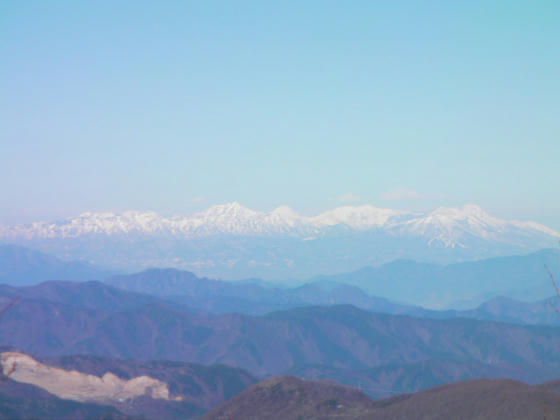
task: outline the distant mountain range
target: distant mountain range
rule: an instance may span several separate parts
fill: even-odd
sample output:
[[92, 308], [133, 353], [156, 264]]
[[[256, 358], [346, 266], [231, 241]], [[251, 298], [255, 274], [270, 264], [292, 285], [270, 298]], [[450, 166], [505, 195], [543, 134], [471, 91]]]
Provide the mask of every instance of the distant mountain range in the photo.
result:
[[520, 382], [509, 380], [472, 380], [439, 387], [412, 394], [374, 401], [356, 389], [325, 381], [305, 381], [289, 376], [268, 379], [251, 387], [202, 418], [206, 420], [240, 419], [245, 420], [259, 420], [265, 418], [276, 418], [286, 420], [294, 420], [312, 418], [329, 419], [378, 420], [522, 420], [535, 419], [560, 420], [560, 381], [555, 381], [536, 386], [530, 386]]
[[[108, 284], [139, 294], [136, 298], [145, 303], [155, 301], [155, 295], [199, 313], [205, 312], [218, 314], [234, 312], [253, 315], [263, 314], [273, 311], [311, 305], [351, 304], [369, 311], [439, 318], [461, 316], [531, 324], [557, 324], [559, 320], [545, 298], [555, 292], [544, 265], [554, 273], [560, 273], [560, 252], [556, 250], [543, 250], [526, 256], [496, 258], [444, 266], [400, 260], [378, 267], [366, 267], [357, 271], [333, 276], [317, 276], [301, 286], [282, 287], [257, 279], [241, 281], [227, 281], [201, 278], [190, 272], [173, 269], [151, 269], [128, 275], [113, 275], [103, 280]], [[12, 286], [36, 284], [48, 279], [69, 279], [80, 282], [90, 278], [106, 278], [111, 272], [78, 262], [66, 262], [39, 252], [16, 246], [0, 245], [0, 280]], [[458, 311], [436, 311], [423, 309], [419, 304], [443, 308], [451, 303], [457, 308], [465, 307], [473, 309]], [[119, 290], [113, 289], [115, 297], [110, 304], [119, 307], [130, 300], [134, 293], [125, 298]], [[79, 284], [59, 288], [67, 295], [73, 294], [79, 300]], [[95, 293], [106, 293], [99, 288], [90, 290], [90, 300], [96, 302]], [[54, 293], [57, 289], [54, 282], [47, 290], [39, 293]], [[29, 294], [33, 290], [40, 291], [41, 287], [27, 289]], [[403, 304], [398, 301], [408, 301], [413, 303]]]
[[[227, 281], [201, 278], [190, 272], [173, 269], [151, 269], [128, 275], [112, 275], [103, 281], [119, 289], [104, 287], [98, 283], [78, 284], [86, 279], [106, 276], [112, 273], [90, 265], [77, 262], [65, 262], [44, 254], [17, 246], [0, 246], [0, 272], [6, 274], [0, 280], [7, 284], [0, 289], [14, 297], [20, 294], [32, 299], [40, 297], [77, 304], [91, 303], [87, 308], [106, 309], [128, 309], [136, 306], [165, 301], [165, 305], [178, 307], [196, 314], [209, 313], [217, 314], [234, 313], [260, 315], [274, 311], [312, 305], [326, 305], [349, 304], [374, 312], [436, 318], [464, 317], [527, 324], [558, 325], [560, 320], [550, 303], [556, 303], [556, 298], [541, 299], [554, 293], [554, 287], [548, 276], [545, 265], [554, 273], [560, 273], [560, 252], [556, 250], [544, 250], [524, 256], [497, 258], [444, 266], [400, 260], [376, 268], [366, 267], [358, 271], [332, 276], [319, 276], [300, 286], [282, 287], [257, 279], [241, 281]], [[76, 280], [76, 283], [53, 282], [23, 289], [13, 288], [20, 285], [35, 284], [50, 278]], [[435, 307], [444, 307], [455, 301], [455, 308], [468, 307], [464, 310], [427, 310], [417, 304], [430, 304]], [[408, 301], [413, 303], [404, 304], [399, 302]]]
[[[366, 269], [340, 276], [319, 278], [314, 282], [291, 288], [277, 288], [262, 282], [232, 282], [200, 278], [190, 272], [173, 269], [152, 269], [134, 274], [109, 277], [105, 282], [120, 289], [158, 296], [196, 310], [215, 314], [238, 313], [253, 315], [265, 314], [273, 311], [313, 305], [326, 305], [349, 304], [374, 312], [408, 315], [439, 319], [461, 317], [527, 324], [560, 325], [560, 317], [554, 309], [555, 304], [560, 308], [560, 301], [555, 297], [529, 302], [524, 302], [503, 296], [499, 296], [483, 301], [483, 295], [496, 295], [497, 291], [509, 287], [509, 294], [516, 295], [525, 291], [526, 299], [533, 296], [551, 296], [555, 290], [547, 275], [544, 264], [560, 271], [560, 251], [550, 250], [522, 257], [484, 260], [476, 263], [444, 267], [432, 265], [419, 265], [428, 269], [415, 271], [407, 268], [418, 266], [415, 262], [401, 261], [388, 265], [392, 270], [376, 269]], [[475, 295], [482, 301], [470, 310], [430, 310], [412, 304], [400, 304], [393, 301], [368, 294], [361, 288], [376, 288], [378, 293], [389, 295], [391, 290], [395, 290], [394, 300], [421, 299], [425, 296], [441, 294], [444, 298], [469, 296], [470, 289], [479, 287], [482, 292]], [[468, 302], [474, 304], [474, 298]]]
[[517, 256], [490, 258], [477, 261], [443, 265], [416, 262], [409, 260], [397, 260], [379, 267], [365, 267], [353, 272], [335, 275], [315, 277], [310, 281], [354, 285], [372, 295], [432, 308], [472, 308], [494, 297], [503, 296], [529, 301], [546, 298], [554, 294], [554, 288], [548, 274], [547, 267], [560, 278], [560, 251], [556, 249], [549, 249], [522, 256]]
[[36, 284], [50, 280], [66, 280], [71, 281], [102, 280], [117, 272], [97, 267], [87, 263], [76, 261], [67, 262], [53, 256], [37, 251], [23, 247], [11, 245], [4, 245], [0, 244], [0, 283], [5, 283], [23, 286]]
[[379, 208], [370, 205], [337, 208], [313, 217], [302, 216], [285, 206], [269, 212], [260, 212], [232, 203], [213, 207], [188, 217], [165, 218], [153, 212], [87, 213], [58, 222], [44, 222], [0, 228], [0, 240], [32, 247], [65, 259], [87, 260], [107, 266], [134, 270], [150, 267], [172, 267], [192, 270], [202, 274], [230, 278], [261, 277], [278, 280], [295, 277], [307, 277], [321, 273], [327, 274], [357, 269], [365, 265], [375, 265], [402, 258], [445, 263], [530, 252], [543, 248], [555, 246], [560, 234], [552, 229], [534, 222], [499, 219], [491, 216], [475, 205], [467, 205], [460, 208], [439, 208], [427, 213], [415, 213]]
[[[560, 300], [555, 296], [530, 302], [518, 300], [503, 296], [497, 296], [484, 301], [473, 308], [461, 310], [432, 310], [409, 304], [404, 304], [367, 294], [361, 288], [332, 280], [322, 279], [293, 288], [277, 288], [262, 282], [232, 282], [200, 278], [189, 272], [172, 269], [151, 269], [136, 274], [112, 276], [105, 283], [121, 289], [144, 294], [154, 295], [199, 311], [216, 314], [237, 313], [252, 315], [261, 315], [274, 311], [307, 306], [351, 304], [359, 308], [374, 312], [438, 319], [446, 319], [459, 317], [531, 325], [560, 325], [560, 316], [555, 308], [560, 309]], [[505, 279], [512, 295], [520, 295], [526, 290], [524, 298], [554, 294], [554, 288], [544, 269], [544, 263], [560, 272], [560, 251], [548, 250], [526, 256], [498, 259], [492, 259], [465, 265], [468, 273], [461, 273], [461, 265], [449, 266], [449, 275], [446, 281], [453, 283], [458, 276], [461, 280], [456, 295], [460, 297], [461, 289], [466, 290], [485, 281], [488, 290], [497, 290], [504, 285]], [[411, 272], [404, 290], [422, 289], [414, 283], [419, 282], [425, 290], [430, 281], [428, 276], [419, 279]], [[370, 281], [378, 281], [385, 285], [396, 281], [392, 278], [380, 280], [374, 276]], [[418, 292], [418, 297], [425, 293], [438, 293], [436, 287]], [[402, 273], [398, 270], [393, 275], [403, 281]], [[400, 261], [405, 267], [414, 262]], [[513, 278], [507, 277], [511, 271], [515, 271]], [[444, 267], [430, 266], [436, 270]]]
[[327, 284], [311, 283], [291, 288], [277, 288], [263, 282], [243, 281], [232, 282], [198, 277], [191, 272], [174, 269], [150, 269], [139, 273], [113, 276], [105, 280], [105, 283], [120, 289], [145, 294], [155, 295], [200, 311], [217, 314], [236, 313], [259, 315], [274, 311], [312, 305], [350, 304], [376, 312], [399, 313], [423, 313], [422, 308], [397, 304], [384, 299], [370, 296], [358, 287], [338, 283]]

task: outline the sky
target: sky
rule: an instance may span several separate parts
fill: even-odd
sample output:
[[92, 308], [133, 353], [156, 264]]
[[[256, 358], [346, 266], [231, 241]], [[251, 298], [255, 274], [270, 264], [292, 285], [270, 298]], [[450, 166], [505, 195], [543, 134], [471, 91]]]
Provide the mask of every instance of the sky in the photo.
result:
[[153, 210], [165, 215], [187, 214], [234, 200], [259, 211], [287, 205], [308, 216], [341, 205], [365, 204], [409, 210], [477, 203], [498, 217], [535, 220], [560, 230], [560, 1], [505, 1], [281, 1], [34, 1], [2, 0], [0, 10], [0, 225], [70, 217], [85, 211]]

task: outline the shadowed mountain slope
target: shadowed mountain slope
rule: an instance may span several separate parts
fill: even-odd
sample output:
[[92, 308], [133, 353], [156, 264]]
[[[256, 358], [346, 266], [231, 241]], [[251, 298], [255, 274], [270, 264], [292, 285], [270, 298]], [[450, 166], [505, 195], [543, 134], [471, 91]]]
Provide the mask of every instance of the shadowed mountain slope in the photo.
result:
[[17, 420], [42, 419], [49, 420], [53, 419], [62, 420], [97, 420], [101, 419], [112, 420], [130, 420], [134, 418], [124, 414], [112, 406], [107, 405], [79, 402], [61, 399], [35, 386], [4, 379], [0, 384], [0, 420]]
[[97, 281], [74, 282], [62, 281], [50, 281], [33, 286], [17, 287], [0, 284], [0, 304], [6, 303], [10, 300], [20, 296], [26, 300], [75, 307], [88, 310], [108, 313], [134, 309], [148, 305], [159, 304], [191, 313], [199, 313], [181, 304], [163, 299], [156, 296], [122, 290]]

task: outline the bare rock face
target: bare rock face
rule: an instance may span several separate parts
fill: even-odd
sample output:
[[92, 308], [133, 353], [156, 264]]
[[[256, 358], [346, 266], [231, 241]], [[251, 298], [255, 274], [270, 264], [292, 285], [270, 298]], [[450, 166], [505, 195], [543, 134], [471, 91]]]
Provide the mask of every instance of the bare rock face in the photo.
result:
[[15, 348], [3, 347], [0, 351], [0, 418], [80, 420], [103, 419], [125, 420], [141, 418], [148, 420], [182, 420], [197, 418], [255, 383], [256, 379], [245, 371], [223, 365], [208, 366], [165, 360], [148, 361], [126, 360], [87, 355], [65, 356], [58, 358], [43, 358], [39, 356], [30, 356]]
[[27, 355], [15, 352], [2, 352], [0, 356], [0, 362], [3, 374], [12, 380], [36, 386], [60, 398], [81, 402], [95, 402], [100, 403], [119, 402], [143, 396], [147, 396], [153, 399], [170, 400], [168, 385], [162, 381], [146, 376], [141, 376], [127, 380], [122, 379], [110, 372], [106, 373], [101, 377], [72, 370], [70, 371], [46, 365], [39, 362]]

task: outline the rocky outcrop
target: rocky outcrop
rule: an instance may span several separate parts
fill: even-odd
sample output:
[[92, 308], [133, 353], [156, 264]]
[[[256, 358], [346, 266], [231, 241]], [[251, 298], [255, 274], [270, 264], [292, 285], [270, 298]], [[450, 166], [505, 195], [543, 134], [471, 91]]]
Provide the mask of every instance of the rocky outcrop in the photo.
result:
[[109, 371], [101, 377], [72, 370], [71, 371], [49, 366], [41, 363], [27, 355], [15, 352], [2, 352], [0, 356], [0, 362], [3, 374], [12, 380], [36, 386], [60, 398], [82, 402], [107, 402], [116, 401], [120, 402], [142, 396], [148, 396], [154, 399], [170, 400], [168, 385], [162, 381], [146, 376], [140, 376], [128, 380], [122, 379]]

